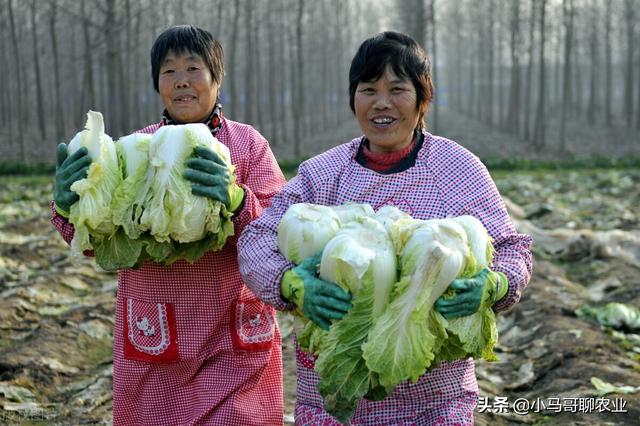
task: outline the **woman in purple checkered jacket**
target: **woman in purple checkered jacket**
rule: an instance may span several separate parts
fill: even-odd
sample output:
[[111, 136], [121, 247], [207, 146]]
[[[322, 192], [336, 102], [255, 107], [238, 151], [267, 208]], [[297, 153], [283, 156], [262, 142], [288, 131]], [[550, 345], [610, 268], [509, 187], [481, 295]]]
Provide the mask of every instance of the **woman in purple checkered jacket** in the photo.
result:
[[[319, 279], [315, 272], [317, 260], [309, 259], [296, 267], [280, 254], [277, 247], [277, 226], [288, 207], [296, 202], [338, 206], [345, 203], [368, 203], [376, 210], [385, 205], [393, 205], [417, 219], [432, 219], [472, 214], [482, 222], [494, 240], [495, 254], [492, 268], [470, 279], [456, 280], [451, 284], [458, 294], [452, 299], [439, 299], [435, 307], [447, 319], [476, 313], [490, 274], [498, 283], [493, 306], [496, 312], [507, 310], [518, 302], [531, 276], [531, 237], [516, 232], [495, 185], [486, 169], [476, 156], [454, 142], [427, 132], [424, 120], [433, 92], [429, 59], [424, 51], [411, 37], [395, 32], [385, 32], [364, 41], [353, 58], [349, 74], [350, 105], [364, 135], [301, 163], [297, 174], [273, 200], [262, 216], [244, 229], [238, 244], [240, 270], [246, 283], [260, 299], [281, 310], [297, 308], [318, 325], [326, 329], [332, 321], [343, 317], [351, 306], [349, 296], [336, 285]], [[415, 383], [403, 382], [382, 401], [361, 400], [350, 421], [350, 425], [430, 425], [434, 424], [463, 425], [472, 424], [478, 393], [473, 358], [444, 363], [424, 375]], [[340, 424], [323, 409], [323, 402], [317, 390], [318, 377], [314, 370], [314, 357], [297, 348], [296, 352], [298, 376], [295, 415], [297, 425], [333, 425]]]

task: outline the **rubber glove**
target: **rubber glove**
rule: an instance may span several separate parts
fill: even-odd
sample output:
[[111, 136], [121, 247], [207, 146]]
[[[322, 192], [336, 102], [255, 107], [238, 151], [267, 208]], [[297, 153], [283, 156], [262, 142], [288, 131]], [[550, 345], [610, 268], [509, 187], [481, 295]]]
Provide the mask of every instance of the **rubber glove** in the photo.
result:
[[456, 291], [453, 297], [442, 296], [436, 301], [435, 306], [436, 310], [443, 315], [444, 318], [449, 319], [475, 314], [482, 304], [486, 286], [490, 286], [488, 289], [490, 306], [506, 295], [508, 288], [508, 282], [506, 277], [503, 273], [490, 271], [488, 268], [484, 268], [478, 275], [470, 278], [460, 278], [455, 280], [450, 284], [449, 289]]
[[241, 204], [244, 198], [244, 190], [237, 185], [233, 185], [230, 192], [229, 187], [230, 175], [226, 164], [218, 155], [209, 149], [204, 147], [195, 147], [194, 152], [195, 156], [189, 158], [186, 162], [187, 168], [184, 173], [184, 177], [192, 183], [192, 194], [202, 196], [221, 202], [226, 205], [229, 211], [236, 211]]
[[351, 308], [351, 295], [336, 284], [322, 280], [317, 275], [317, 267], [320, 263], [321, 255], [307, 257], [301, 264], [284, 273], [281, 283], [281, 292], [284, 298], [297, 305], [302, 314], [324, 330], [328, 330], [332, 320], [338, 320], [343, 318]]
[[86, 177], [91, 161], [86, 147], [81, 147], [69, 157], [66, 143], [60, 143], [57, 148], [57, 162], [53, 195], [56, 209], [59, 214], [65, 217], [69, 216], [70, 207], [79, 199], [79, 195], [70, 189], [71, 185], [75, 182]]

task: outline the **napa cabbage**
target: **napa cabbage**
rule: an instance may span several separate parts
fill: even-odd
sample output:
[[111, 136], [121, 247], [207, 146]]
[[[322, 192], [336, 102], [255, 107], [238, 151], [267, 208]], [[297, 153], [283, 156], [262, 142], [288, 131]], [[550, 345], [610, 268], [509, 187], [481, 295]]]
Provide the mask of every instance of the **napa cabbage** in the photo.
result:
[[635, 307], [628, 304], [615, 302], [611, 302], [601, 306], [586, 306], [579, 308], [576, 312], [579, 316], [591, 318], [595, 320], [602, 325], [613, 328], [626, 330], [632, 332], [640, 330], [640, 310]]
[[210, 233], [217, 236], [209, 249], [214, 250], [222, 247], [228, 236], [233, 235], [233, 225], [230, 218], [231, 214], [222, 202], [191, 194], [191, 183], [183, 177], [186, 166], [185, 162], [192, 154], [195, 147], [200, 146], [208, 148], [217, 154], [233, 172], [228, 148], [215, 138], [204, 124], [196, 123], [175, 126], [171, 125], [163, 126], [153, 135], [149, 147], [149, 173], [147, 178], [151, 184], [142, 204], [143, 212], [140, 218], [140, 225], [143, 230], [149, 230], [150, 234], [159, 242], [175, 241], [181, 243], [190, 243], [201, 239]]
[[[471, 357], [493, 361], [498, 360], [493, 350], [498, 341], [498, 333], [495, 314], [492, 308], [495, 292], [498, 286], [496, 274], [489, 274], [487, 283], [484, 288], [479, 309], [474, 314], [447, 320], [446, 329], [449, 335], [438, 356], [438, 360], [451, 361]], [[469, 215], [465, 215], [449, 219], [463, 226], [468, 239], [469, 248], [472, 255], [468, 257], [464, 270], [458, 278], [464, 278], [476, 276], [482, 269], [492, 266], [494, 249], [491, 237], [478, 219]], [[449, 290], [446, 295], [451, 297], [455, 291]]]
[[374, 213], [373, 208], [368, 204], [364, 204], [349, 203], [341, 205], [330, 206], [332, 210], [336, 213], [340, 220], [341, 224], [345, 224], [358, 219], [362, 217], [373, 217]]
[[298, 265], [308, 257], [321, 253], [327, 242], [335, 235], [341, 224], [339, 216], [335, 213], [331, 207], [308, 203], [299, 203], [289, 206], [278, 225], [277, 238], [277, 244], [279, 251], [288, 260]]
[[463, 271], [469, 252], [467, 238], [463, 228], [455, 222], [443, 220], [435, 220], [409, 223], [404, 226], [396, 227], [400, 262], [400, 278], [394, 287], [391, 300], [383, 314], [375, 320], [362, 347], [363, 355], [370, 370], [377, 373], [382, 386], [390, 390], [404, 380], [416, 381], [430, 366], [447, 337], [446, 320], [433, 309], [434, 302], [447, 290], [449, 284]]
[[377, 220], [383, 225], [388, 232], [391, 232], [391, 225], [397, 221], [401, 219], [411, 219], [411, 216], [392, 205], [383, 206], [375, 212], [374, 217]]
[[86, 177], [75, 182], [71, 186], [71, 190], [79, 194], [79, 200], [70, 206], [69, 222], [73, 224], [75, 232], [71, 244], [72, 255], [80, 256], [84, 250], [93, 249], [93, 243], [99, 242], [113, 233], [116, 228], [112, 220], [111, 202], [113, 194], [120, 181], [117, 157], [115, 145], [112, 140], [105, 132], [103, 117], [101, 113], [93, 111], [88, 111], [85, 129], [77, 133], [68, 145], [68, 155], [72, 154], [82, 147], [86, 147], [92, 161]]
[[142, 232], [139, 221], [142, 215], [144, 199], [151, 185], [151, 181], [148, 177], [149, 163], [148, 159], [150, 142], [153, 136], [149, 134], [135, 133], [119, 139], [116, 145], [122, 179], [114, 194], [113, 205], [113, 221], [115, 225], [121, 226], [128, 237], [132, 239], [138, 239]]
[[116, 145], [105, 132], [101, 113], [89, 111], [85, 130], [79, 132], [69, 144], [69, 155], [85, 145], [92, 160], [87, 178], [75, 182], [71, 188], [80, 195], [79, 201], [71, 206], [69, 221], [74, 225], [75, 233], [72, 243], [72, 252], [77, 253], [93, 248], [98, 264], [107, 271], [138, 266], [147, 260], [169, 264], [179, 260], [196, 261], [207, 251], [220, 249], [234, 232], [230, 213], [223, 203], [192, 194], [191, 183], [183, 177], [187, 160], [197, 146], [205, 147], [216, 153], [228, 167], [230, 178], [228, 190], [230, 197], [237, 183], [228, 148], [214, 137], [206, 126], [202, 123], [162, 127], [153, 135], [135, 133], [121, 138]]
[[397, 278], [396, 269], [396, 258], [390, 238], [382, 225], [368, 217], [361, 217], [344, 225], [327, 244], [324, 249], [320, 266], [320, 278], [335, 283], [352, 294], [352, 308], [343, 319], [333, 324], [322, 342], [316, 364], [316, 370], [320, 378], [318, 389], [324, 400], [325, 409], [340, 420], [345, 421], [351, 416], [358, 402], [366, 395], [374, 399], [381, 399], [387, 394], [379, 385], [377, 374], [369, 370], [363, 357], [362, 348], [374, 319], [383, 314], [390, 297], [392, 288]]

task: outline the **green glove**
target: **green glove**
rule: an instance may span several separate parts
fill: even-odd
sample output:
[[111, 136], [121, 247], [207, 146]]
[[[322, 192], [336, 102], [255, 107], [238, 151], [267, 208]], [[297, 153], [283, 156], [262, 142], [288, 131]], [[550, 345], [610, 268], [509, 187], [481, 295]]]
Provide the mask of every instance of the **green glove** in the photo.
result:
[[316, 270], [322, 255], [307, 257], [301, 264], [286, 272], [283, 276], [281, 283], [281, 291], [284, 298], [297, 305], [298, 309], [309, 319], [324, 330], [328, 330], [332, 320], [338, 320], [344, 317], [352, 306], [350, 302], [352, 296], [337, 285], [318, 278]]
[[204, 147], [197, 147], [193, 150], [195, 155], [186, 161], [187, 168], [184, 173], [184, 177], [192, 183], [192, 194], [202, 196], [224, 203], [231, 212], [236, 211], [241, 204], [244, 198], [244, 192], [242, 188], [237, 185], [233, 184], [230, 192], [229, 188], [230, 176], [227, 166], [221, 158], [211, 150]]
[[86, 177], [91, 161], [86, 147], [82, 147], [68, 157], [67, 147], [65, 143], [60, 143], [57, 148], [57, 163], [53, 196], [56, 209], [61, 216], [68, 217], [71, 206], [79, 199], [79, 195], [70, 189], [71, 185], [75, 182]]
[[470, 278], [460, 278], [455, 280], [450, 284], [449, 289], [456, 291], [453, 297], [442, 296], [436, 301], [435, 306], [436, 310], [443, 315], [446, 319], [450, 319], [475, 314], [482, 304], [485, 291], [488, 291], [489, 302], [491, 306], [497, 301], [506, 295], [508, 288], [508, 282], [506, 277], [503, 273], [490, 271], [488, 268], [484, 268], [478, 275]]

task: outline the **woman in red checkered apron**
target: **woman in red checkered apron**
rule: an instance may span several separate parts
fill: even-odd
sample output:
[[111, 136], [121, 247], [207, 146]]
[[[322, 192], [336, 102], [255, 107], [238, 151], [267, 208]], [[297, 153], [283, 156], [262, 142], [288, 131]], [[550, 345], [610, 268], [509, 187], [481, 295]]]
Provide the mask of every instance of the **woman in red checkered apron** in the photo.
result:
[[[226, 203], [233, 214], [235, 234], [221, 250], [207, 253], [194, 264], [179, 261], [169, 266], [148, 262], [138, 269], [119, 270], [113, 355], [113, 425], [277, 425], [283, 423], [283, 405], [281, 339], [273, 308], [257, 299], [244, 284], [238, 269], [236, 246], [237, 237], [248, 223], [258, 217], [286, 182], [266, 141], [253, 127], [224, 118], [217, 98], [223, 75], [223, 49], [209, 32], [193, 26], [176, 26], [168, 29], [157, 38], [151, 50], [153, 83], [166, 108], [161, 121], [139, 130], [151, 134], [166, 124], [205, 123], [218, 140], [229, 148], [232, 162], [236, 168], [238, 187], [231, 198], [225, 196], [229, 177], [217, 164], [217, 157], [211, 150], [197, 150], [188, 162], [185, 177], [191, 181], [194, 194], [213, 198]], [[66, 145], [59, 146], [52, 222], [66, 240], [71, 241], [74, 229], [67, 219], [69, 207], [78, 197], [69, 188], [74, 181], [85, 176], [90, 160], [83, 149], [66, 158]]]
[[[418, 219], [432, 219], [471, 214], [482, 222], [494, 240], [495, 254], [492, 268], [473, 278], [454, 281], [457, 294], [453, 299], [439, 299], [434, 306], [447, 319], [476, 313], [489, 274], [499, 283], [492, 297], [494, 311], [503, 311], [517, 303], [531, 276], [531, 237], [516, 232], [495, 185], [486, 169], [476, 156], [454, 142], [427, 132], [423, 117], [432, 98], [430, 64], [425, 52], [413, 39], [401, 33], [385, 32], [363, 42], [352, 61], [349, 76], [350, 105], [364, 135], [301, 163], [297, 174], [273, 200], [262, 216], [244, 229], [238, 244], [240, 269], [247, 284], [261, 299], [283, 311], [296, 308], [322, 328], [328, 329], [332, 321], [342, 318], [350, 309], [350, 296], [336, 285], [319, 279], [316, 272], [317, 257], [308, 259], [296, 267], [279, 253], [277, 245], [277, 226], [288, 207], [296, 202], [338, 206], [345, 203], [368, 203], [376, 210], [383, 206], [392, 205]], [[473, 358], [443, 363], [418, 379], [417, 383], [403, 382], [382, 401], [362, 399], [349, 421], [351, 425], [471, 425], [478, 395]], [[335, 425], [339, 422], [324, 410], [322, 399], [316, 387], [319, 379], [314, 369], [315, 357], [298, 349], [296, 354], [298, 375], [295, 420], [297, 425]]]

